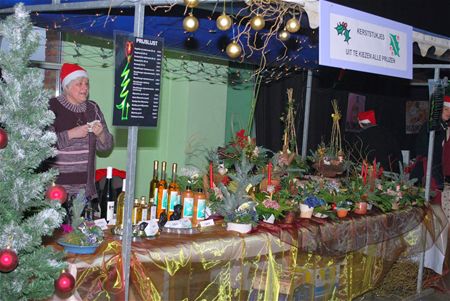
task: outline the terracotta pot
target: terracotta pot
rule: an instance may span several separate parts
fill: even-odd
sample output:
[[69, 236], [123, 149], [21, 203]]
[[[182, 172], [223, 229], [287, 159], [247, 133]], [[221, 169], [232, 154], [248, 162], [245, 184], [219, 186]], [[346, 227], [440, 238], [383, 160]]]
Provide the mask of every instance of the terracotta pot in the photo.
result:
[[357, 214], [363, 215], [367, 213], [367, 202], [356, 202], [354, 212]]
[[300, 217], [303, 218], [311, 218], [313, 213], [313, 209], [315, 208], [310, 208], [309, 206], [304, 204], [300, 204]]
[[345, 209], [339, 208], [341, 209], [337, 209], [337, 216], [340, 218], [345, 218], [347, 216], [348, 212], [348, 211], [349, 210]]

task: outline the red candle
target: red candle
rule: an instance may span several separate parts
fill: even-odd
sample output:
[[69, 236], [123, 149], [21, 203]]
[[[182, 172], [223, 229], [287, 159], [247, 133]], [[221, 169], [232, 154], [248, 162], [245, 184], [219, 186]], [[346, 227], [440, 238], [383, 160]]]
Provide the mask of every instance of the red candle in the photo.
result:
[[272, 168], [272, 164], [270, 161], [268, 164], [268, 185], [271, 185], [271, 178]]
[[366, 164], [364, 161], [363, 166], [363, 182], [365, 186], [366, 182], [366, 181], [368, 170], [367, 162]]
[[210, 185], [210, 189], [213, 189], [214, 188], [213, 175], [213, 164], [214, 163], [210, 162], [209, 169]]

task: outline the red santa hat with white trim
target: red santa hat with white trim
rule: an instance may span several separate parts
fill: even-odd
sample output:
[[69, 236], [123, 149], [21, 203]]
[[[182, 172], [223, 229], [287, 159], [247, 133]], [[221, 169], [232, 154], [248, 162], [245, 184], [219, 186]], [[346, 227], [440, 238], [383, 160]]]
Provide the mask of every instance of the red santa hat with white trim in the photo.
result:
[[450, 109], [450, 97], [449, 95], [445, 95], [443, 100], [444, 100], [443, 104], [445, 107], [449, 107]]
[[60, 74], [60, 78], [62, 87], [64, 87], [68, 85], [71, 81], [77, 78], [82, 77], [88, 78], [88, 74], [87, 71], [80, 66], [76, 64], [64, 63], [61, 68]]
[[371, 110], [367, 111], [358, 113], [358, 122], [364, 125], [376, 125], [375, 111], [374, 110]]

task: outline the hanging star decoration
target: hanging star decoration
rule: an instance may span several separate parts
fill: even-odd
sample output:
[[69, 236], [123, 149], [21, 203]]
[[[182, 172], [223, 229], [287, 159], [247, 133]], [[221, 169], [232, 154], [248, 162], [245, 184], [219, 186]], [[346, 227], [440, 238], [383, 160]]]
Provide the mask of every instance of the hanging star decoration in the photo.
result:
[[335, 28], [333, 29], [336, 29], [338, 35], [343, 35], [344, 37], [344, 41], [348, 43], [351, 38], [350, 36], [350, 32], [351, 30], [347, 28], [348, 24], [345, 22], [339, 22]]

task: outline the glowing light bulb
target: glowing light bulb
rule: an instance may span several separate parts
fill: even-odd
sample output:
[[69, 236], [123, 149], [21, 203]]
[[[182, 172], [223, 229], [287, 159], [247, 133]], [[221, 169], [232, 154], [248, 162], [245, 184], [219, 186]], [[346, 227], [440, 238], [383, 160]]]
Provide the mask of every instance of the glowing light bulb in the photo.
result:
[[280, 31], [278, 35], [278, 36], [281, 41], [285, 41], [289, 40], [290, 36], [290, 33], [287, 31], [283, 29], [283, 30]]
[[292, 18], [288, 20], [286, 24], [286, 30], [290, 32], [290, 33], [294, 33], [298, 31], [300, 28], [300, 22], [296, 18]]
[[234, 59], [240, 56], [242, 51], [242, 49], [240, 45], [235, 41], [232, 41], [231, 43], [227, 45], [226, 50], [227, 55], [231, 58]]
[[184, 18], [183, 23], [183, 29], [189, 32], [193, 32], [197, 30], [199, 26], [199, 22], [197, 18], [191, 14], [190, 14]]
[[231, 26], [232, 25], [232, 21], [230, 17], [224, 13], [218, 17], [216, 23], [217, 28], [222, 31], [228, 30]]
[[250, 21], [251, 28], [256, 31], [258, 31], [264, 28], [265, 24], [265, 21], [263, 17], [259, 15], [255, 15]]
[[184, 0], [184, 3], [187, 7], [192, 8], [197, 7], [199, 3], [199, 0]]

